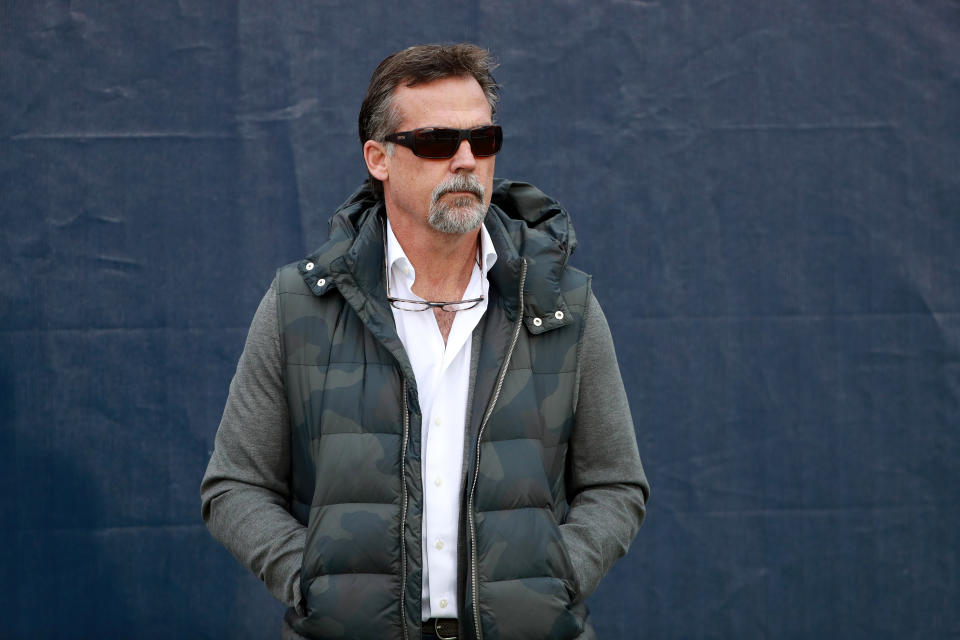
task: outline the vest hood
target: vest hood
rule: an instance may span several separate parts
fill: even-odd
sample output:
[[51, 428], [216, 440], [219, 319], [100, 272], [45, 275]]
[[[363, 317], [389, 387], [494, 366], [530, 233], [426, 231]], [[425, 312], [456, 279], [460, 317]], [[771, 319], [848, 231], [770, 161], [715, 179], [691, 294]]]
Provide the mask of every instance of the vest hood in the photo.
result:
[[[567, 324], [568, 309], [560, 291], [560, 278], [577, 243], [569, 214], [558, 202], [528, 183], [496, 179], [493, 184], [491, 203], [484, 221], [498, 254], [498, 259], [488, 275], [500, 294], [508, 315], [515, 321], [518, 298], [517, 285], [524, 261], [528, 265], [524, 288], [524, 322], [530, 332], [535, 334]], [[368, 303], [385, 299], [382, 215], [384, 211], [384, 203], [376, 198], [365, 183], [347, 198], [330, 220], [328, 239], [320, 248], [299, 262], [298, 269], [314, 295], [322, 295], [332, 286], [337, 286], [345, 297], [350, 297], [349, 289], [355, 287], [362, 291]]]

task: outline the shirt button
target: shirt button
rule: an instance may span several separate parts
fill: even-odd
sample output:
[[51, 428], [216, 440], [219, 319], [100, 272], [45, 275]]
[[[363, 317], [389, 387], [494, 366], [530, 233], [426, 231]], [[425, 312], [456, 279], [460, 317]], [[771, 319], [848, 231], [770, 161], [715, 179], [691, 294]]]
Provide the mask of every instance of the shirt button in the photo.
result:
[[435, 417], [433, 421], [436, 426], [440, 426], [442, 423], [442, 419], [438, 416], [436, 417]]
[[558, 320], [562, 320], [564, 316], [564, 313], [561, 311], [559, 310], [555, 312], [555, 318]]
[[439, 487], [442, 486], [443, 482], [442, 478], [441, 477], [437, 477], [434, 481], [435, 486]]
[[538, 327], [542, 325], [542, 321], [541, 318], [537, 317], [536, 316], [533, 320], [533, 324]]
[[443, 609], [447, 608], [449, 603], [448, 603], [447, 599], [441, 599], [439, 603], [440, 607]]
[[322, 278], [317, 280], [317, 286], [322, 287], [325, 285], [325, 279]]
[[442, 550], [444, 546], [444, 543], [442, 539], [438, 539], [435, 544], [435, 548], [438, 550]]
[[315, 268], [313, 267], [315, 266], [313, 262], [307, 262], [305, 266], [305, 270], [307, 271], [311, 271]]

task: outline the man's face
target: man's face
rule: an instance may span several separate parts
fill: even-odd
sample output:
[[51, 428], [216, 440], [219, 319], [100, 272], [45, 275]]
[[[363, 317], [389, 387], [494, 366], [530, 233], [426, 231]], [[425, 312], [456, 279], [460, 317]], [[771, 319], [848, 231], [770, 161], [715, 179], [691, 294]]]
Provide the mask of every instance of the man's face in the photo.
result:
[[[445, 233], [464, 233], [478, 228], [490, 203], [495, 157], [476, 158], [473, 154], [469, 142], [464, 139], [453, 157], [445, 159], [426, 159], [415, 156], [410, 149], [395, 144], [393, 155], [388, 158], [389, 176], [383, 181], [385, 202], [394, 224], [425, 225]], [[398, 131], [406, 131], [424, 127], [444, 127], [465, 129], [492, 124], [491, 113], [486, 97], [477, 81], [471, 77], [452, 77], [410, 87], [400, 85], [393, 94], [393, 104], [400, 117]]]

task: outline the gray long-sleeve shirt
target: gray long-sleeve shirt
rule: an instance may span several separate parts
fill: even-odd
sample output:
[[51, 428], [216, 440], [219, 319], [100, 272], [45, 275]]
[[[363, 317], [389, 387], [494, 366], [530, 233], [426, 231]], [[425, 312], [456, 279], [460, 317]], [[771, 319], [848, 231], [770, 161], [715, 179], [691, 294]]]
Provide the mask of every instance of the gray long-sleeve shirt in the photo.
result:
[[[263, 298], [255, 314], [230, 389], [213, 452], [201, 486], [202, 514], [211, 533], [242, 563], [258, 576], [277, 599], [302, 613], [299, 590], [299, 575], [307, 531], [290, 513], [290, 428], [283, 379], [274, 282]], [[588, 300], [581, 353], [575, 425], [570, 440], [566, 481], [570, 510], [560, 530], [578, 580], [578, 601], [590, 595], [614, 562], [625, 554], [644, 516], [649, 489], [640, 460], [633, 425], [608, 325], [599, 305], [591, 294]]]

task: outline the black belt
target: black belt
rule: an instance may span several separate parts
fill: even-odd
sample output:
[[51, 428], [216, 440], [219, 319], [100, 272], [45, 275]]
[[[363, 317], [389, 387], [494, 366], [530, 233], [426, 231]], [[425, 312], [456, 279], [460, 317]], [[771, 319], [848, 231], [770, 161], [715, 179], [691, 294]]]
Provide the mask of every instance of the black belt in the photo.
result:
[[458, 619], [442, 618], [432, 618], [422, 622], [422, 632], [435, 635], [440, 640], [456, 640], [459, 636], [458, 623]]

